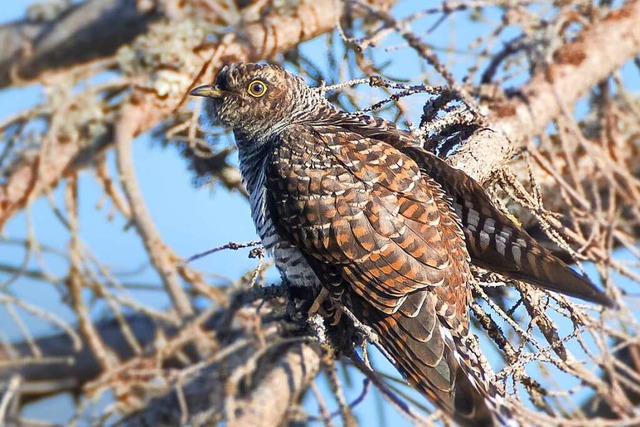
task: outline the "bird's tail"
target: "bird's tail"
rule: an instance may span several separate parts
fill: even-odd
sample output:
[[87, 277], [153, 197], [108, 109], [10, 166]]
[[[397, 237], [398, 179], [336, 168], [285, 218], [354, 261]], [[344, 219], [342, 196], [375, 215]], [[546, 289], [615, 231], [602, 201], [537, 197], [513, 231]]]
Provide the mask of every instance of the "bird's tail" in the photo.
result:
[[460, 366], [459, 369], [465, 378], [468, 384], [479, 392], [484, 400], [486, 407], [492, 418], [492, 422], [494, 426], [515, 427], [521, 426], [515, 419], [512, 412], [507, 406], [503, 391], [499, 389], [495, 382], [491, 368], [488, 366], [484, 366], [480, 359], [480, 353], [477, 341], [468, 329], [463, 330], [461, 335], [456, 335], [450, 334], [448, 328], [443, 328], [443, 333], [447, 339], [454, 343], [456, 350], [455, 354]]
[[474, 264], [514, 279], [521, 280], [546, 289], [610, 307], [615, 307], [615, 303], [600, 290], [587, 278], [579, 274], [559, 259], [549, 250], [543, 247], [495, 206], [481, 186], [463, 172], [452, 167], [432, 154], [422, 150], [413, 148], [410, 153], [428, 175], [438, 182], [453, 199], [452, 203], [460, 220], [469, 253]]
[[459, 425], [472, 427], [509, 425], [509, 414], [502, 403], [503, 399], [496, 388], [486, 379], [482, 369], [475, 356], [471, 358], [463, 352], [457, 350], [464, 340], [453, 340], [451, 334], [441, 322], [433, 307], [426, 301], [421, 310], [412, 313], [401, 309], [394, 314], [385, 315], [375, 310], [368, 310], [364, 307], [354, 307], [354, 313], [363, 308], [365, 318], [373, 320], [370, 324], [379, 336], [381, 349], [408, 382], [425, 396]]

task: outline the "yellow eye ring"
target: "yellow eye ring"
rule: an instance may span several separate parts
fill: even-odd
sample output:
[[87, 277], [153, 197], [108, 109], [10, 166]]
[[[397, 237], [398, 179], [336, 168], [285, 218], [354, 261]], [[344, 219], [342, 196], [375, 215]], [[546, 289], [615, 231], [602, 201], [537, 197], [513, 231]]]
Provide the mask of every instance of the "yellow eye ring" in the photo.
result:
[[266, 93], [268, 88], [267, 87], [266, 83], [260, 80], [254, 80], [249, 83], [249, 84], [247, 88], [247, 93], [253, 97], [257, 98], [261, 97]]

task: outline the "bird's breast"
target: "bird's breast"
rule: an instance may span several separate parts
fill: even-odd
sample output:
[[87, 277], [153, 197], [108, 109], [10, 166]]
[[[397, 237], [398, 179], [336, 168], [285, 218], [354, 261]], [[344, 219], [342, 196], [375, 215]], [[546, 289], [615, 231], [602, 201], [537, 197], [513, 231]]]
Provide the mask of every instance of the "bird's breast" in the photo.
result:
[[277, 198], [279, 195], [272, 194], [273, 190], [267, 187], [267, 164], [269, 157], [264, 157], [253, 163], [251, 158], [245, 158], [241, 157], [241, 171], [249, 196], [252, 218], [258, 235], [264, 247], [269, 254], [273, 256], [277, 267], [290, 283], [300, 286], [310, 286], [316, 288], [320, 286], [319, 280], [309, 265], [301, 251], [284, 237], [277, 232], [273, 219], [274, 212], [272, 212], [267, 200], [270, 195]]

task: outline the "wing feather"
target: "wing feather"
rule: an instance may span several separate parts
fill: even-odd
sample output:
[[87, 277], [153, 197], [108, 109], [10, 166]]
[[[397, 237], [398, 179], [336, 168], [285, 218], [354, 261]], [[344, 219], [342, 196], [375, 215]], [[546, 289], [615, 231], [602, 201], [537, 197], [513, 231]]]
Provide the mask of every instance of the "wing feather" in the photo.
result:
[[[282, 141], [275, 161], [271, 163], [267, 173], [267, 185], [275, 212], [272, 216], [278, 233], [295, 244], [323, 283], [334, 283], [337, 276], [343, 283], [342, 301], [358, 318], [377, 332], [384, 348], [396, 366], [411, 383], [458, 420], [465, 420], [468, 412], [481, 413], [484, 420], [488, 417], [483, 398], [464, 375], [454, 356], [454, 343], [441, 332], [445, 327], [465, 334], [468, 322], [467, 305], [469, 291], [467, 285], [470, 275], [464, 239], [455, 215], [439, 185], [424, 174], [412, 159], [384, 141], [365, 137], [328, 124], [308, 132], [296, 132], [294, 141]], [[313, 148], [302, 149], [316, 154], [318, 158], [311, 162], [288, 147], [313, 143]], [[295, 186], [289, 180], [308, 180]], [[286, 192], [290, 188], [297, 188], [298, 192]]]

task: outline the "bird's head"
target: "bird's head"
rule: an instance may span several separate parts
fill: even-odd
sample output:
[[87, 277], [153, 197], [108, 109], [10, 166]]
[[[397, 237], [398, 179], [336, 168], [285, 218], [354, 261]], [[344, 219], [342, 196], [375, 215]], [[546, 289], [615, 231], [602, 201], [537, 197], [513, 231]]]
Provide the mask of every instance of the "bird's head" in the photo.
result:
[[318, 92], [308, 87], [302, 79], [275, 65], [248, 63], [236, 63], [225, 66], [218, 74], [214, 85], [200, 86], [191, 91], [190, 95], [206, 97], [204, 107], [206, 117], [214, 123], [219, 123], [233, 129], [235, 133], [251, 139], [266, 137], [288, 125], [304, 121], [317, 103], [325, 102]]

